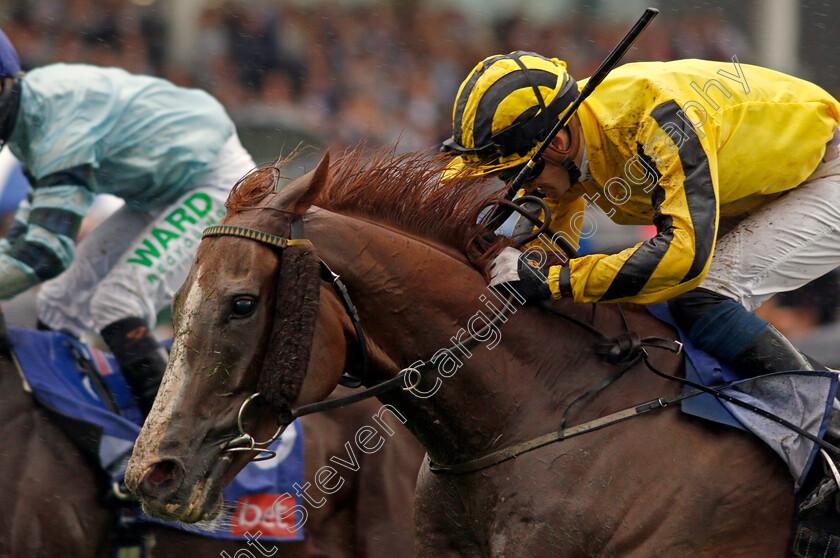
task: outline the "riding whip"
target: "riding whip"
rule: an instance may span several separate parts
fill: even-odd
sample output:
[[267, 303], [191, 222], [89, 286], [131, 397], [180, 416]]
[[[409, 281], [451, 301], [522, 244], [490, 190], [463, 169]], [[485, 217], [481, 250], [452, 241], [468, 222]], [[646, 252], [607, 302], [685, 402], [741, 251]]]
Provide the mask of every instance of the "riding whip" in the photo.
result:
[[[650, 22], [659, 12], [656, 8], [647, 8], [640, 18], [600, 65], [574, 100], [567, 108], [537, 149], [513, 181], [509, 184], [505, 199], [511, 200], [526, 181], [533, 170], [540, 161], [544, 152], [553, 139], [563, 127], [565, 127], [580, 105], [604, 79], [626, 53], [638, 37], [646, 28]], [[491, 218], [489, 228], [494, 229], [501, 225], [510, 214], [510, 209], [502, 209], [497, 211], [495, 216]]]

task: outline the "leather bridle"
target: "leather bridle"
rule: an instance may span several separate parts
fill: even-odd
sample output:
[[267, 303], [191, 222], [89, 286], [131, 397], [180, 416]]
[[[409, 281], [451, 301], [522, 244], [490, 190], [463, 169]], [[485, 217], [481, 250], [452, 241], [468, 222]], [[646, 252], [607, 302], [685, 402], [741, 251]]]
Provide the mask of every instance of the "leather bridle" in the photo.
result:
[[[368, 378], [369, 360], [366, 339], [359, 318], [358, 313], [345, 286], [337, 274], [332, 271], [322, 259], [318, 258], [321, 279], [329, 283], [337, 294], [352, 322], [361, 350], [363, 365], [363, 372], [361, 377], [345, 371], [339, 383], [347, 387], [355, 388], [363, 384]], [[202, 234], [202, 238], [217, 236], [232, 236], [252, 240], [266, 245], [280, 251], [291, 246], [312, 246], [311, 241], [303, 237], [303, 222], [300, 216], [291, 221], [291, 234], [289, 239], [254, 229], [229, 225], [217, 225], [206, 228]]]
[[[343, 386], [354, 388], [370, 383], [369, 364], [369, 355], [366, 338], [362, 329], [358, 313], [344, 284], [322, 259], [318, 258], [321, 279], [329, 283], [337, 294], [354, 327], [363, 362], [362, 375], [358, 376], [345, 370], [339, 382]], [[279, 251], [292, 246], [312, 246], [311, 241], [303, 237], [303, 224], [302, 217], [298, 216], [291, 222], [291, 233], [288, 239], [254, 229], [230, 225], [218, 225], [205, 228], [201, 239], [217, 236], [230, 236], [248, 239], [265, 245]], [[356, 394], [299, 407], [292, 412], [294, 418], [347, 405], [376, 396], [404, 384], [406, 377], [417, 377], [410, 389], [418, 385], [421, 377], [418, 367], [404, 369], [393, 378], [376, 384]], [[243, 421], [244, 411], [249, 404], [261, 395], [256, 391], [243, 402], [237, 416], [238, 436], [222, 444], [221, 449], [225, 452], [255, 451], [267, 454], [253, 459], [257, 461], [272, 458], [277, 453], [267, 448], [282, 434], [287, 425], [280, 425], [274, 434], [267, 440], [259, 442], [243, 429]]]

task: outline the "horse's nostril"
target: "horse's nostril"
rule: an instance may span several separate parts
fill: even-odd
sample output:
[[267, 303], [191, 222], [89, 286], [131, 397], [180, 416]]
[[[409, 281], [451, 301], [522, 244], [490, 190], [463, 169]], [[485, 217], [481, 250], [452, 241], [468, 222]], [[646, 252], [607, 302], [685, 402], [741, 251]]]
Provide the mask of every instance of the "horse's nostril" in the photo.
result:
[[176, 517], [182, 507], [182, 502], [179, 501], [178, 496], [184, 482], [185, 470], [182, 463], [177, 459], [162, 459], [150, 466], [146, 474], [142, 479], [137, 488], [137, 494], [143, 501], [144, 507], [162, 516]]
[[153, 466], [145, 479], [157, 488], [166, 488], [166, 486], [173, 481], [177, 470], [177, 465], [174, 461], [166, 460], [158, 463]]

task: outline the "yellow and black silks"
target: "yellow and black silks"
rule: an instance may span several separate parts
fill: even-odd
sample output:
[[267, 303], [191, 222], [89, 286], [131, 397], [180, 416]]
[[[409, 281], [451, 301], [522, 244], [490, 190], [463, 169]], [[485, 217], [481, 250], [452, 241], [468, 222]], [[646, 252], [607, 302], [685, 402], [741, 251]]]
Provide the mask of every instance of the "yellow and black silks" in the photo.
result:
[[[574, 300], [579, 302], [622, 301], [657, 303], [700, 285], [706, 273], [713, 253], [719, 217], [742, 214], [801, 184], [816, 168], [840, 120], [840, 102], [814, 84], [764, 68], [741, 64], [735, 59], [730, 63], [689, 60], [629, 64], [615, 69], [578, 109], [592, 179], [575, 185], [566, 196], [591, 202], [618, 224], [655, 224], [657, 236], [614, 255], [593, 254], [571, 260], [569, 274]], [[553, 294], [559, 292], [559, 266], [548, 277]]]

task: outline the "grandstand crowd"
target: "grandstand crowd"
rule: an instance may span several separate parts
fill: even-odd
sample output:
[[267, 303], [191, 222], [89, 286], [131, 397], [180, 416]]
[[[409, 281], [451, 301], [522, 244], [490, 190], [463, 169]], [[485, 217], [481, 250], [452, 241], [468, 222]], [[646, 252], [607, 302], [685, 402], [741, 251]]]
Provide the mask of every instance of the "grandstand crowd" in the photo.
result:
[[[181, 85], [205, 88], [225, 105], [232, 116], [245, 113], [261, 115], [266, 121], [304, 130], [337, 153], [364, 140], [372, 144], [390, 145], [398, 141], [400, 151], [434, 147], [451, 134], [451, 104], [461, 80], [475, 62], [490, 54], [530, 49], [566, 60], [572, 74], [580, 79], [592, 73], [627, 30], [629, 21], [604, 21], [583, 10], [572, 11], [563, 21], [540, 21], [523, 17], [508, 17], [489, 25], [454, 9], [425, 7], [423, 2], [377, 2], [364, 6], [322, 2], [260, 2], [226, 1], [209, 3], [201, 15], [198, 44], [193, 45], [191, 61], [179, 64], [170, 57], [170, 31], [162, 0], [31, 0], [8, 5], [0, 14], [0, 24], [16, 47], [26, 69], [53, 62], [82, 63], [121, 67], [131, 72], [158, 75]], [[727, 61], [735, 54], [742, 63], [753, 62], [752, 47], [745, 33], [716, 12], [704, 15], [663, 13], [658, 24], [649, 28], [623, 61], [699, 58]], [[821, 339], [814, 333], [836, 327], [835, 312], [819, 318], [827, 286], [822, 285], [815, 299], [813, 285], [776, 299], [763, 310], [794, 340]], [[834, 355], [836, 333], [831, 329], [824, 346], [807, 347], [830, 364], [840, 365], [840, 354]], [[837, 273], [832, 273], [824, 281], [835, 281], [828, 290], [836, 291]]]
[[[334, 148], [343, 149], [365, 138], [374, 143], [391, 144], [399, 139], [400, 149], [426, 149], [451, 134], [451, 104], [461, 80], [475, 62], [490, 54], [530, 49], [566, 60], [571, 73], [580, 78], [589, 75], [626, 31], [629, 21], [604, 22], [583, 10], [574, 10], [563, 21], [539, 21], [523, 17], [510, 17], [489, 25], [453, 9], [428, 8], [421, 2], [377, 2], [363, 7], [326, 2], [214, 2], [201, 14], [199, 40], [188, 63], [178, 65], [169, 57], [169, 28], [161, 1], [128, 2], [123, 0], [33, 0], [8, 6], [2, 25], [28, 68], [52, 62], [78, 62], [122, 67], [132, 72], [160, 75], [178, 84], [204, 88], [218, 98], [234, 117], [241, 110], [260, 111], [270, 119], [309, 131]], [[667, 60], [693, 57], [728, 61], [734, 53], [743, 62], [751, 61], [750, 46], [744, 34], [714, 12], [703, 18], [662, 14], [670, 21], [651, 27], [624, 60]]]

